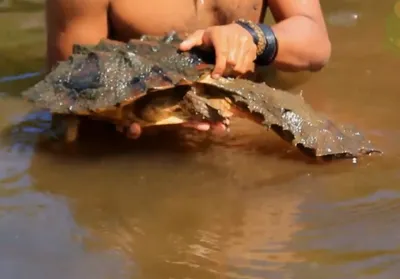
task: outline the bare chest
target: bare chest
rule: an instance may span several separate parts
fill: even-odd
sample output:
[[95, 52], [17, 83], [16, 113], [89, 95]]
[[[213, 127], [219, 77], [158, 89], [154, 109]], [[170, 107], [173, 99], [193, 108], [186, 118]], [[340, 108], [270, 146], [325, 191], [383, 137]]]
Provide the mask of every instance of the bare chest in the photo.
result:
[[173, 30], [183, 33], [189, 33], [199, 29], [214, 25], [227, 24], [239, 18], [246, 18], [256, 21], [260, 20], [265, 8], [263, 4], [264, 0], [250, 0], [246, 1], [236, 0], [113, 0], [110, 7], [109, 18], [111, 32], [113, 38], [121, 40], [125, 40], [145, 34], [162, 35]]

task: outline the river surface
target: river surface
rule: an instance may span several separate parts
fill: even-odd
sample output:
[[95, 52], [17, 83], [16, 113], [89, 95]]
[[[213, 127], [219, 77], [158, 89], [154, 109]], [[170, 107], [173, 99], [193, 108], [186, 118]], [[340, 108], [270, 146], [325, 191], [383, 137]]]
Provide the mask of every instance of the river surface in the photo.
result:
[[383, 156], [366, 157], [357, 162], [345, 161], [328, 164], [314, 164], [283, 143], [275, 136], [243, 121], [236, 121], [224, 144], [220, 140], [163, 132], [160, 139], [150, 135], [136, 142], [128, 142], [100, 131], [84, 135], [77, 150], [66, 150], [58, 145], [45, 146], [37, 144], [40, 132], [49, 127], [49, 114], [30, 112], [31, 107], [20, 99], [19, 92], [37, 81], [35, 74], [42, 70], [44, 49], [43, 8], [41, 3], [5, 0], [0, 9], [0, 163], [0, 265], [1, 279], [83, 279], [128, 278], [159, 279], [178, 278], [359, 279], [397, 279], [400, 273], [400, 83], [400, 2], [368, 0], [342, 0], [322, 1], [333, 45], [333, 55], [329, 64], [322, 72], [313, 74], [278, 74], [274, 79], [294, 92], [302, 92], [307, 101], [334, 120], [358, 126], [384, 152]]

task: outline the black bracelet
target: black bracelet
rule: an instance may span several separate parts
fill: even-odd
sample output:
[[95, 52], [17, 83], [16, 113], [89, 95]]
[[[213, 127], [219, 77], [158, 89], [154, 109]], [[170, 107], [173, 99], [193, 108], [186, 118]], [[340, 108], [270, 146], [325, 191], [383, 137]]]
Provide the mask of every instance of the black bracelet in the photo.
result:
[[253, 42], [257, 45], [257, 56], [254, 62], [258, 65], [265, 66], [269, 65], [275, 60], [278, 50], [278, 43], [275, 35], [272, 29], [268, 25], [264, 24], [256, 24], [248, 20], [244, 19], [239, 19], [234, 22], [239, 25], [249, 32], [253, 38]]
[[263, 32], [259, 26], [253, 22], [249, 20], [243, 19], [239, 19], [235, 21], [235, 22], [241, 26], [250, 33], [250, 34], [253, 38], [253, 40], [257, 47], [257, 56], [261, 55], [265, 49], [266, 47], [266, 39]]
[[278, 42], [276, 37], [271, 27], [265, 24], [257, 24], [257, 25], [262, 31], [265, 37], [266, 41], [266, 46], [264, 50], [261, 54], [256, 57], [255, 63], [258, 65], [266, 66], [271, 64], [275, 59], [277, 55], [278, 49]]

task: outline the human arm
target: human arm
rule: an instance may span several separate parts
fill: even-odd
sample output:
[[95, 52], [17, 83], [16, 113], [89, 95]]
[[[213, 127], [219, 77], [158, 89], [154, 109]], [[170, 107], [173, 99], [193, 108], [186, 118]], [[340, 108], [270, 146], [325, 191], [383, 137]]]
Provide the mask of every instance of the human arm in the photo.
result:
[[96, 44], [100, 40], [107, 37], [108, 33], [107, 16], [107, 12], [108, 0], [46, 0], [46, 16], [47, 38], [47, 50], [46, 55], [47, 61], [47, 70], [50, 70], [56, 62], [67, 59], [72, 54], [72, 47], [74, 43], [87, 44]]
[[[66, 59], [72, 54], [72, 48], [74, 44], [96, 44], [102, 39], [108, 37], [107, 7], [108, 9], [109, 0], [46, 0], [46, 14], [47, 36], [47, 72], [58, 62]], [[134, 139], [139, 137], [141, 133], [141, 128], [137, 123], [132, 123], [127, 131], [127, 136]], [[189, 123], [185, 126], [201, 130], [208, 130], [211, 126], [207, 123]]]
[[271, 26], [274, 32], [278, 42], [278, 52], [276, 57], [274, 63], [278, 69], [292, 71], [307, 70], [314, 71], [319, 70], [325, 66], [329, 59], [331, 54], [331, 45], [320, 5], [319, 0], [300, 0], [296, 1], [288, 0], [269, 0], [268, 3], [274, 18], [277, 23]]
[[[279, 69], [289, 71], [297, 71], [306, 70], [315, 71], [320, 69], [326, 64], [329, 59], [331, 51], [331, 47], [319, 1], [320, 0], [300, 0], [296, 1], [288, 0], [269, 0], [268, 4], [277, 23], [271, 26], [277, 40], [277, 55], [272, 63]], [[213, 26], [203, 30], [199, 30], [192, 34], [187, 39], [181, 46], [181, 50], [187, 50], [195, 46], [205, 45], [214, 47], [217, 59], [215, 69], [213, 73], [214, 77], [220, 76], [225, 70], [228, 65], [233, 66], [234, 70], [241, 74], [251, 71], [253, 62], [256, 58], [256, 46], [252, 36], [247, 30], [235, 23], [225, 25]]]

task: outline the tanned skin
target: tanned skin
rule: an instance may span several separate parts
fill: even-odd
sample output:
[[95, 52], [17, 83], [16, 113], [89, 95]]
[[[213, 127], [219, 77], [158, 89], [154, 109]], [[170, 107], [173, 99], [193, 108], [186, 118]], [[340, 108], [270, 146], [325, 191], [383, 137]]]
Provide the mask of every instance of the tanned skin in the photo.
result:
[[[216, 59], [216, 67], [212, 74], [215, 79], [222, 75], [228, 66], [240, 74], [253, 70], [256, 56], [256, 47], [249, 32], [242, 27], [232, 22], [237, 19], [243, 18], [262, 23], [267, 9], [271, 11], [276, 23], [271, 26], [279, 43], [279, 49], [274, 64], [278, 69], [286, 71], [317, 71], [323, 68], [329, 59], [331, 52], [331, 46], [319, 0], [185, 0], [46, 0], [47, 41], [47, 65], [49, 69], [58, 61], [64, 60], [71, 55], [73, 44], [96, 44], [102, 39], [106, 38], [123, 41], [139, 37], [143, 34], [158, 35], [164, 35], [173, 30], [189, 36], [179, 47], [183, 50], [188, 50], [196, 45], [211, 46], [215, 49]], [[190, 126], [200, 130], [208, 130], [212, 127], [207, 123], [191, 123]], [[130, 131], [132, 138], [140, 135], [141, 130], [138, 124], [132, 124]]]

